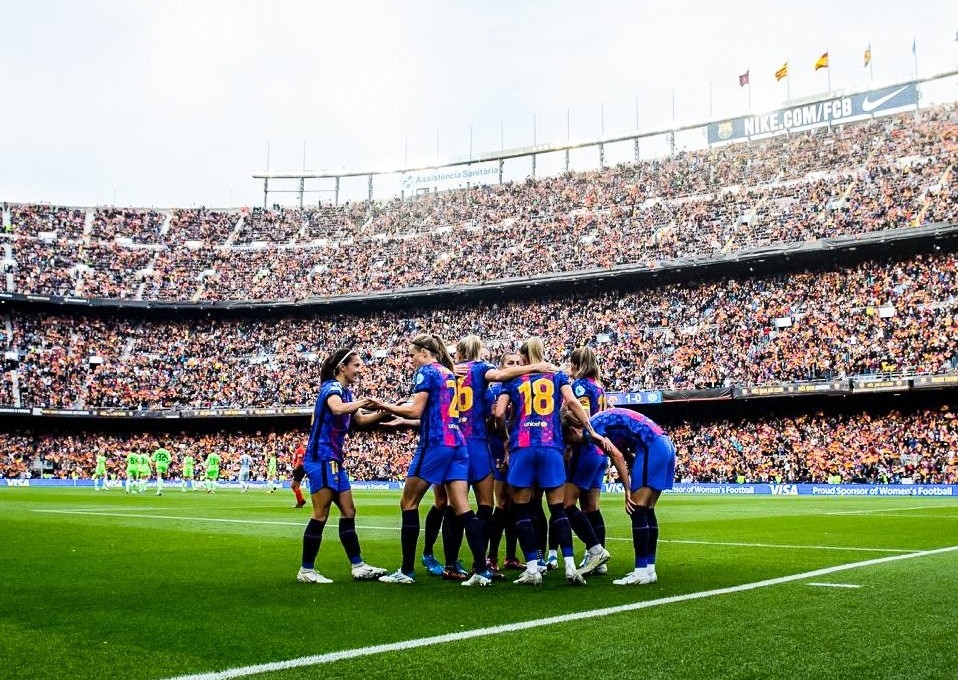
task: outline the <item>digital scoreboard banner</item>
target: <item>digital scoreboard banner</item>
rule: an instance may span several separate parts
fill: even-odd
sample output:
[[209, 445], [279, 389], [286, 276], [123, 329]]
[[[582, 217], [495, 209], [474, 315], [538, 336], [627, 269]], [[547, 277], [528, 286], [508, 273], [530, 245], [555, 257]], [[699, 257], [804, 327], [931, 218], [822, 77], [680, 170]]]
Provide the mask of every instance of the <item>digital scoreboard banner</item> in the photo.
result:
[[610, 392], [606, 394], [607, 401], [610, 405], [615, 406], [650, 404], [662, 403], [662, 391], [640, 391], [638, 392]]
[[916, 82], [903, 85], [897, 85], [847, 96], [806, 103], [756, 116], [740, 117], [708, 125], [708, 142], [712, 144], [753, 137], [782, 133], [792, 130], [805, 129], [841, 123], [845, 120], [908, 106], [913, 106], [917, 103], [918, 95]]
[[[836, 485], [797, 483], [744, 483], [746, 484], [677, 482], [672, 489], [664, 490], [665, 494], [683, 495], [688, 494], [750, 496], [782, 495], [789, 496], [841, 496], [864, 497], [946, 497], [958, 496], [958, 485], [908, 484], [840, 484]], [[621, 483], [605, 483], [602, 490], [609, 493], [622, 493]]]
[[784, 396], [811, 394], [833, 394], [849, 392], [850, 388], [849, 380], [835, 380], [830, 382], [777, 384], [737, 387], [733, 388], [733, 397], [738, 398]]
[[944, 374], [940, 375], [919, 376], [912, 379], [912, 385], [914, 389], [923, 389], [958, 386], [958, 374]]

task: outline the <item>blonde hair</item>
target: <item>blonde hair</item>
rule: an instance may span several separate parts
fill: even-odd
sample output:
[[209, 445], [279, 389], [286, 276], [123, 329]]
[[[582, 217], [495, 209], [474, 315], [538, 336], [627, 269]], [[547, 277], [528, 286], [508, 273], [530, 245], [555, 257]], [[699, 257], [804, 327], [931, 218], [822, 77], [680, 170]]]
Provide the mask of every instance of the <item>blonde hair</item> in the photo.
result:
[[570, 362], [572, 366], [572, 375], [573, 379], [590, 378], [598, 382], [601, 381], [601, 370], [599, 366], [595, 355], [592, 349], [586, 345], [575, 349], [570, 356]]
[[439, 335], [433, 334], [421, 334], [410, 340], [410, 343], [433, 354], [437, 361], [451, 371], [454, 371], [454, 362], [448, 351], [445, 341]]
[[544, 360], [544, 345], [541, 338], [537, 336], [533, 336], [529, 338], [520, 346], [519, 353], [528, 360], [530, 364], [538, 363]]
[[482, 347], [482, 341], [476, 334], [470, 334], [465, 336], [457, 343], [456, 350], [457, 358], [461, 361], [473, 361], [479, 358], [480, 351]]

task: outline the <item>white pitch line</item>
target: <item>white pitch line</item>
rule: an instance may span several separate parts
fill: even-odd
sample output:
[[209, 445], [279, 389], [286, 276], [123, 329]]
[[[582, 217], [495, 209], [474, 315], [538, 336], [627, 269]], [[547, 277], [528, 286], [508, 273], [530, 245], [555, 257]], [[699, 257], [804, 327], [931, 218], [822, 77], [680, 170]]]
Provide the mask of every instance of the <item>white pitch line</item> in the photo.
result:
[[[785, 544], [752, 543], [744, 542], [724, 542], [699, 540], [665, 539], [659, 538], [659, 543], [724, 546], [735, 547], [758, 548], [805, 549], [823, 550], [844, 551], [898, 553], [909, 553], [916, 552], [912, 549], [875, 548], [863, 547], [829, 546], [815, 545]], [[607, 537], [607, 541], [611, 540], [632, 542], [632, 538]]]
[[[49, 514], [63, 514], [81, 516], [99, 516], [129, 518], [158, 519], [166, 520], [247, 524], [274, 525], [305, 527], [305, 520], [296, 522], [282, 521], [200, 517], [190, 516], [177, 516], [153, 514], [123, 513], [116, 513], [80, 510], [68, 510], [34, 509], [33, 512]], [[357, 527], [363, 530], [381, 530], [398, 531], [399, 527], [368, 526]], [[330, 522], [326, 526], [338, 526], [337, 522]]]
[[825, 582], [810, 582], [805, 585], [811, 586], [822, 587], [844, 588], [853, 589], [861, 588], [862, 586], [858, 584], [827, 583]]
[[865, 515], [883, 513], [891, 513], [914, 510], [941, 508], [941, 505], [926, 505], [922, 506], [884, 508], [880, 509], [868, 510], [837, 511], [824, 513], [826, 515], [840, 516], [841, 515]]
[[[921, 514], [911, 513], [903, 514], [905, 513], [898, 515], [883, 515], [883, 517], [892, 517], [912, 519], [934, 519], [951, 520], [958, 519], [958, 515], [934, 514]], [[863, 512], [858, 515], [864, 514]]]
[[847, 570], [877, 565], [896, 561], [945, 553], [958, 550], [957, 545], [933, 550], [890, 556], [836, 566], [729, 587], [674, 596], [610, 607], [463, 631], [455, 633], [408, 640], [400, 642], [358, 648], [268, 663], [239, 667], [213, 672], [176, 676], [165, 680], [223, 680], [297, 668], [327, 664], [339, 661], [420, 648], [566, 623], [575, 622], [653, 607], [748, 591], [826, 575]]

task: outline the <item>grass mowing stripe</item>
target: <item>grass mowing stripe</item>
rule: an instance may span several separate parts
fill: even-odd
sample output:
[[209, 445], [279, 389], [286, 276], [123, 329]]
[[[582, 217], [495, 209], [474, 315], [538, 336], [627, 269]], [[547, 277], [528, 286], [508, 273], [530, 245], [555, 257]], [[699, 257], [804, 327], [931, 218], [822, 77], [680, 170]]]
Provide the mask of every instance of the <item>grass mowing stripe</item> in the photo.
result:
[[[707, 545], [737, 547], [803, 549], [846, 551], [906, 553], [911, 553], [916, 551], [905, 549], [857, 547], [786, 544], [749, 543], [743, 542], [727, 542], [696, 540], [674, 539], [664, 539], [659, 538], [658, 543], [668, 543], [698, 545]], [[614, 537], [607, 537], [607, 540], [624, 541], [632, 542], [632, 538]]]
[[[66, 510], [34, 509], [33, 512], [48, 514], [60, 514], [155, 519], [186, 521], [293, 526], [303, 527], [305, 522], [298, 522], [201, 517], [191, 516], [177, 516], [131, 513], [127, 512], [113, 513], [85, 510]], [[873, 552], [911, 553], [915, 551], [904, 549], [856, 547], [785, 544], [776, 544], [673, 539], [658, 539], [662, 543], [726, 546], [736, 547], [802, 549]], [[362, 525], [355, 528], [362, 530], [375, 530], [398, 531], [400, 527], [391, 527], [368, 525]], [[632, 538], [614, 537], [607, 537], [607, 540], [632, 542]], [[330, 522], [327, 526], [338, 526], [338, 523]]]
[[658, 606], [748, 591], [826, 575], [843, 571], [950, 552], [958, 550], [958, 545], [937, 549], [883, 557], [859, 562], [851, 563], [729, 587], [673, 596], [652, 600], [549, 617], [541, 619], [487, 627], [448, 634], [415, 639], [394, 643], [357, 648], [330, 653], [205, 673], [176, 676], [165, 680], [223, 680], [303, 667], [327, 664], [338, 661], [450, 643], [475, 638], [514, 632], [558, 624], [580, 621]]

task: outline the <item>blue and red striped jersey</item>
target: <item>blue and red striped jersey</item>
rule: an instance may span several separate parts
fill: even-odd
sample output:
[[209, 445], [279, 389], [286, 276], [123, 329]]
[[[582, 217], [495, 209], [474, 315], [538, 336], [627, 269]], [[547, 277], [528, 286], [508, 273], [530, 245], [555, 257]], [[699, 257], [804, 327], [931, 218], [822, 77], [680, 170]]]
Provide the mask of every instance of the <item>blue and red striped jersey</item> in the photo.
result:
[[337, 395], [345, 403], [353, 402], [353, 395], [349, 390], [336, 380], [330, 380], [322, 383], [314, 408], [313, 420], [309, 439], [306, 450], [306, 460], [319, 461], [333, 460], [343, 463], [343, 443], [351, 422], [351, 414], [334, 415], [327, 405], [327, 400], [333, 395]]
[[601, 412], [590, 419], [593, 428], [597, 433], [610, 439], [615, 446], [621, 450], [628, 450], [645, 449], [651, 442], [665, 434], [663, 429], [653, 421], [641, 413], [623, 408], [613, 408]]
[[427, 392], [428, 398], [425, 407], [420, 417], [420, 448], [439, 446], [465, 446], [465, 441], [459, 423], [459, 406], [456, 376], [448, 369], [439, 363], [435, 362], [420, 367], [414, 375], [412, 393]]
[[472, 361], [464, 363], [468, 368], [468, 374], [458, 377], [459, 419], [460, 427], [466, 439], [488, 440], [487, 420], [490, 414], [490, 408], [488, 400], [488, 382], [485, 377], [486, 373], [491, 370], [495, 370], [495, 366], [487, 362], [481, 361]]
[[561, 387], [570, 384], [568, 376], [564, 372], [553, 373], [536, 373], [524, 375], [503, 384], [502, 393], [508, 394], [513, 406], [513, 415], [510, 421], [510, 448], [521, 448], [538, 447], [564, 449], [560, 418], [560, 409], [562, 402]]

